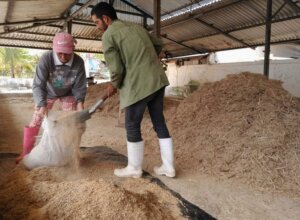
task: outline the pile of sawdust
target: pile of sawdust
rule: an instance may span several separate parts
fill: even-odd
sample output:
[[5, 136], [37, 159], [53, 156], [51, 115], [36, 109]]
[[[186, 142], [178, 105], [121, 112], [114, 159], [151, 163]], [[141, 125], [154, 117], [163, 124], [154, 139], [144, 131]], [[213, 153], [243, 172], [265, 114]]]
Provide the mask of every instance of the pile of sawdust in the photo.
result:
[[94, 178], [86, 174], [85, 178], [79, 175], [76, 179], [73, 172], [73, 177], [68, 179], [66, 173], [61, 172], [63, 168], [38, 168], [28, 172], [21, 168], [14, 171], [1, 186], [0, 191], [0, 217], [4, 219], [137, 219], [184, 219], [178, 206], [178, 200], [168, 192], [156, 185], [151, 183], [146, 179], [133, 180], [129, 179], [119, 185], [113, 183], [100, 178]]
[[171, 131], [175, 144], [176, 163], [178, 168], [192, 170], [201, 170], [201, 172], [216, 176], [239, 179], [246, 183], [261, 189], [275, 191], [281, 191], [293, 195], [300, 195], [300, 143], [300, 100], [292, 96], [282, 88], [281, 82], [267, 79], [262, 75], [247, 73], [232, 75], [223, 80], [213, 83], [206, 84], [183, 101], [178, 107], [175, 115], [170, 118]]

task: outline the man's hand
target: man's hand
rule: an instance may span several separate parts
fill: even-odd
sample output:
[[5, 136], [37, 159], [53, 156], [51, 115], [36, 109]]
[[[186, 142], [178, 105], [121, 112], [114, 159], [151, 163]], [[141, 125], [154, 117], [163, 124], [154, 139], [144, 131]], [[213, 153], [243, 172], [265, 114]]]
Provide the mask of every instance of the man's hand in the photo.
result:
[[48, 110], [47, 107], [43, 106], [45, 107], [40, 107], [38, 111], [41, 116], [46, 116], [47, 118], [48, 114]]
[[106, 93], [108, 97], [110, 97], [114, 95], [116, 92], [117, 94], [117, 89], [114, 87], [113, 86], [111, 83], [109, 83], [106, 89]]
[[161, 51], [158, 55], [158, 58], [161, 59], [162, 59], [166, 57], [165, 51]]

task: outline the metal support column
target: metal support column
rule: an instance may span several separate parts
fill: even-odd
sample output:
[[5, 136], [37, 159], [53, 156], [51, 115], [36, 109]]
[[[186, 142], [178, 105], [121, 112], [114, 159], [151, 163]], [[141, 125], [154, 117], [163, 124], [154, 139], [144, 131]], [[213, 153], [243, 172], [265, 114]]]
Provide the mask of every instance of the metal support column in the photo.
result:
[[67, 22], [67, 30], [69, 34], [72, 34], [72, 20], [71, 20]]
[[154, 6], [153, 10], [154, 20], [154, 34], [156, 37], [160, 37], [160, 30], [161, 24], [160, 26], [161, 12], [160, 14], [161, 10], [161, 0], [154, 0]]
[[145, 15], [143, 18], [143, 26], [146, 30], [147, 28], [147, 17]]
[[269, 71], [270, 51], [271, 33], [272, 15], [272, 0], [267, 0], [266, 20], [265, 38], [265, 45], [264, 68], [264, 74], [268, 79], [269, 77]]

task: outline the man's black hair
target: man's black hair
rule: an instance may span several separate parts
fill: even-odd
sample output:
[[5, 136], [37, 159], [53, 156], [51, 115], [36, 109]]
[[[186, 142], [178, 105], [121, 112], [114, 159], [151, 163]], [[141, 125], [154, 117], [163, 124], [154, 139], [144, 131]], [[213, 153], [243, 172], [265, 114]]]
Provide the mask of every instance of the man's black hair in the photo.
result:
[[98, 17], [96, 18], [102, 19], [102, 16], [105, 15], [109, 17], [113, 20], [117, 19], [117, 15], [115, 9], [109, 4], [105, 2], [100, 2], [93, 7], [91, 11], [91, 15], [95, 15]]

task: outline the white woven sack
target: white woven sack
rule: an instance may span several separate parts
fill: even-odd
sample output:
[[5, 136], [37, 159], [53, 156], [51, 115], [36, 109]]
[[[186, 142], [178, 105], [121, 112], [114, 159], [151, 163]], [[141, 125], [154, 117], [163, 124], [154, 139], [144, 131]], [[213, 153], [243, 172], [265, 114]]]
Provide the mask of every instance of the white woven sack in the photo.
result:
[[81, 137], [85, 130], [85, 123], [79, 121], [75, 119], [75, 112], [51, 111], [48, 116], [44, 121], [42, 125], [43, 131], [42, 137], [37, 145], [33, 149], [29, 154], [24, 157], [23, 162], [27, 169], [32, 169], [37, 167], [46, 166], [63, 166], [69, 163], [74, 162], [79, 159], [79, 149], [80, 145]]

